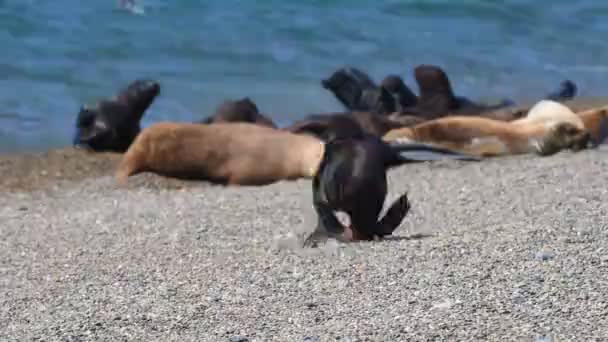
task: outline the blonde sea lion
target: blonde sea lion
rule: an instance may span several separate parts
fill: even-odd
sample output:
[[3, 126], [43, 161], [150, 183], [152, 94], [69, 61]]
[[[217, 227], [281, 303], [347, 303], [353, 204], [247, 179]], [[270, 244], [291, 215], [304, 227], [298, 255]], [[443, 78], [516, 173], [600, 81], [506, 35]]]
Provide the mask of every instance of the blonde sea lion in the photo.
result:
[[231, 185], [264, 185], [283, 180], [291, 180], [299, 178], [313, 178], [323, 154], [324, 145], [319, 139], [306, 135], [301, 135], [249, 123], [219, 123], [208, 125], [184, 123], [160, 122], [145, 128], [138, 136], [122, 158], [116, 173], [119, 184], [126, 184], [128, 176], [147, 171], [178, 178], [206, 180], [216, 183]]
[[430, 121], [411, 127], [401, 128], [389, 132], [382, 138], [386, 141], [409, 143], [414, 142], [426, 143], [477, 156], [486, 157], [514, 154], [535, 153], [542, 155], [550, 155], [558, 152], [563, 149], [579, 150], [586, 147], [590, 136], [581, 118], [575, 114], [567, 107], [559, 103], [548, 100], [542, 100], [532, 107], [525, 118], [508, 122], [480, 117], [468, 116], [455, 116], [442, 118]]

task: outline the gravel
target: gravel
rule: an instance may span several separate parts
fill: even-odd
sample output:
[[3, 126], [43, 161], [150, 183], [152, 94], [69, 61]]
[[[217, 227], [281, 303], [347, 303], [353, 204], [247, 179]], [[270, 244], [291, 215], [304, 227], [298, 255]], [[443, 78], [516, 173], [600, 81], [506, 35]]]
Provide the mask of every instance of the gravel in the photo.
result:
[[407, 165], [389, 172], [390, 202], [408, 190], [413, 208], [391, 240], [346, 245], [331, 242], [317, 249], [299, 249], [301, 238], [313, 228], [316, 217], [311, 207], [311, 181], [283, 182], [263, 187], [220, 187], [202, 183], [178, 189], [144, 185], [153, 175], [134, 176], [130, 188], [119, 189], [109, 175], [67, 182], [45, 190], [0, 192], [0, 341], [368, 341], [600, 341], [608, 336], [608, 239], [606, 189], [607, 148], [577, 153], [564, 152], [551, 157], [511, 157], [475, 163], [449, 162]]

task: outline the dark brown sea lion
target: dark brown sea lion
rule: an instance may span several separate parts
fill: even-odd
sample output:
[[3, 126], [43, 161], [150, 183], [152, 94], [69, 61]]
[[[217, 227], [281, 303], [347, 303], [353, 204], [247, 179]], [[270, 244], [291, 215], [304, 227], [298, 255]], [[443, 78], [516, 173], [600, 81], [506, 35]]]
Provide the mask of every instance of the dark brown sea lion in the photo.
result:
[[386, 114], [396, 112], [396, 103], [391, 93], [383, 87], [377, 86], [371, 78], [361, 70], [351, 67], [343, 67], [334, 72], [330, 77], [321, 81], [323, 87], [332, 92], [345, 108], [349, 111], [368, 111], [380, 114]]
[[458, 114], [473, 115], [477, 115], [510, 105], [510, 102], [503, 101], [503, 103], [492, 105], [486, 105], [478, 104], [464, 97], [454, 95], [451, 84], [447, 75], [440, 67], [433, 65], [419, 65], [414, 70], [414, 75], [419, 87], [419, 97], [417, 103], [413, 106], [403, 109], [400, 113], [419, 116], [428, 120], [439, 118], [450, 114], [454, 115]]
[[140, 131], [140, 122], [145, 112], [160, 93], [160, 85], [157, 81], [149, 80], [136, 80], [123, 89], [113, 98], [101, 100], [92, 106], [85, 105], [81, 107], [76, 122], [76, 129], [73, 139], [73, 145], [99, 152], [104, 151], [125, 152]]
[[186, 179], [207, 180], [215, 183], [231, 185], [264, 185], [279, 181], [313, 177], [323, 154], [324, 144], [318, 139], [312, 136], [295, 134], [255, 124], [245, 123], [217, 123], [210, 125], [190, 123], [160, 122], [143, 129], [125, 154], [118, 167], [116, 175], [119, 184], [126, 184], [128, 176], [142, 172], [152, 172], [167, 176]]
[[257, 105], [248, 97], [237, 100], [227, 100], [221, 103], [216, 109], [215, 113], [206, 119], [201, 121], [200, 123], [209, 124], [221, 122], [246, 122], [274, 128], [276, 127], [272, 120], [260, 113]]
[[533, 107], [525, 118], [520, 119], [509, 122], [474, 116], [451, 116], [425, 122], [412, 127], [396, 129], [387, 133], [383, 138], [386, 141], [409, 143], [416, 142], [426, 143], [477, 156], [486, 157], [514, 154], [531, 153], [536, 153], [540, 155], [550, 155], [565, 149], [579, 150], [587, 147], [590, 137], [589, 131], [585, 127], [583, 121], [567, 107], [559, 103], [548, 100], [542, 100]]

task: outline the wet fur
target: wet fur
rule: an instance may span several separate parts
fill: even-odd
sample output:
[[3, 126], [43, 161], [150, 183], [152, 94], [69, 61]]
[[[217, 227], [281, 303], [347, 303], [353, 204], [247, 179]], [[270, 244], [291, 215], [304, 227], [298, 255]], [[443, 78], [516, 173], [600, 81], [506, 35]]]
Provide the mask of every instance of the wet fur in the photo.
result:
[[249, 123], [218, 123], [210, 125], [183, 123], [161, 122], [148, 127], [141, 132], [123, 157], [116, 172], [117, 181], [122, 185], [126, 184], [129, 176], [141, 172], [152, 172], [167, 176], [186, 179], [207, 180], [215, 183], [231, 185], [264, 185], [283, 180], [292, 180], [300, 178], [313, 178], [322, 156], [324, 146], [321, 141], [311, 136], [294, 134]]

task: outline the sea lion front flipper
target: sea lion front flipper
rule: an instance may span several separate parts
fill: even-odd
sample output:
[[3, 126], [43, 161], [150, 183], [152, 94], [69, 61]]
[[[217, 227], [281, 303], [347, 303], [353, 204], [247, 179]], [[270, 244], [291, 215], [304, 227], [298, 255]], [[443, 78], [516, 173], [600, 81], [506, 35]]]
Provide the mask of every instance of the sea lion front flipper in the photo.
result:
[[397, 141], [390, 141], [388, 143], [392, 150], [399, 155], [399, 161], [403, 163], [410, 162], [435, 161], [448, 159], [452, 160], [473, 161], [480, 161], [481, 159], [475, 156], [436, 146], [424, 143], [410, 142], [405, 143]]
[[399, 226], [410, 210], [411, 206], [406, 192], [395, 201], [387, 211], [383, 218], [378, 222], [378, 231], [383, 235], [389, 235]]
[[332, 209], [323, 203], [315, 203], [314, 206], [318, 216], [318, 224], [314, 231], [304, 240], [303, 247], [317, 247], [319, 243], [327, 241], [329, 238], [333, 238], [341, 242], [347, 242], [343, 237], [345, 228], [335, 215]]

